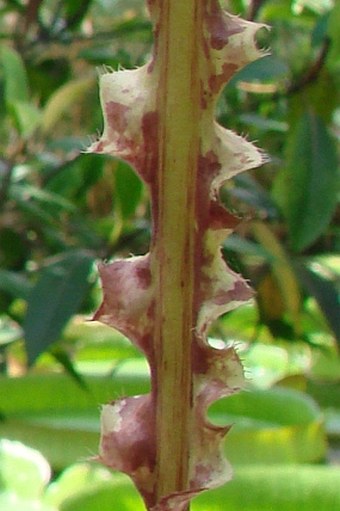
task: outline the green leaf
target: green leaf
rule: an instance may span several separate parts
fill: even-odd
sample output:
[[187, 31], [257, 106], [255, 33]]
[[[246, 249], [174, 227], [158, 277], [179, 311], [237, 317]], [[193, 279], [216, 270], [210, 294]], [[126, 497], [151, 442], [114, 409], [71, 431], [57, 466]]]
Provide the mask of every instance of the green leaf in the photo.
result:
[[41, 124], [43, 133], [46, 134], [51, 132], [55, 125], [66, 112], [77, 102], [85, 97], [88, 92], [95, 84], [93, 77], [89, 78], [83, 78], [70, 81], [63, 85], [55, 92], [50, 97], [43, 111]]
[[[1, 379], [0, 409], [7, 418], [0, 426], [0, 435], [20, 440], [41, 451], [55, 468], [60, 468], [97, 453], [99, 438], [99, 404], [107, 402], [120, 395], [134, 395], [147, 392], [150, 386], [148, 372], [145, 366], [140, 367], [140, 360], [119, 368], [112, 379], [100, 377], [83, 377], [90, 392], [85, 392], [68, 377], [64, 375], [31, 375], [23, 378]], [[253, 463], [298, 463], [318, 460], [325, 455], [325, 435], [320, 411], [313, 401], [300, 392], [285, 389], [245, 392], [215, 403], [209, 413], [212, 421], [219, 424], [234, 424], [226, 438], [225, 449], [228, 459], [235, 465]]]
[[221, 400], [211, 406], [209, 414], [214, 423], [233, 425], [225, 440], [225, 449], [226, 455], [233, 465], [264, 463], [270, 464], [287, 463], [301, 463], [317, 461], [325, 457], [326, 443], [322, 414], [314, 401], [303, 393], [290, 389], [276, 388], [264, 391], [258, 390], [237, 394]]
[[329, 69], [334, 73], [338, 73], [340, 69], [340, 35], [339, 31], [340, 17], [340, 2], [335, 2], [332, 10], [330, 14], [328, 28], [328, 35], [331, 41], [329, 53], [328, 53], [326, 62]]
[[[59, 506], [63, 501], [73, 496], [78, 494], [82, 491], [95, 488], [100, 484], [112, 479], [112, 473], [108, 469], [101, 465], [93, 463], [83, 463], [85, 462], [72, 465], [65, 469], [55, 482], [49, 485], [46, 492], [44, 502], [48, 503], [55, 506]], [[116, 475], [116, 479], [118, 479], [119, 475]]]
[[91, 392], [85, 392], [70, 377], [63, 374], [49, 374], [42, 375], [34, 374], [21, 378], [0, 378], [0, 410], [7, 419], [0, 423], [0, 436], [15, 440], [19, 440], [42, 452], [56, 470], [63, 468], [69, 464], [92, 457], [98, 452], [100, 422], [99, 417], [99, 404], [108, 402], [119, 395], [134, 395], [148, 392], [150, 385], [147, 371], [137, 373], [137, 367], [129, 365], [126, 370], [116, 372], [113, 379], [106, 377], [87, 377], [83, 379]]
[[67, 25], [67, 29], [79, 25], [83, 19], [86, 14], [89, 7], [92, 1], [93, 0], [69, 0], [64, 3], [65, 7], [65, 16]]
[[252, 225], [252, 229], [255, 239], [272, 255], [272, 271], [284, 302], [287, 311], [288, 311], [296, 333], [299, 333], [300, 310], [301, 306], [301, 298], [297, 278], [291, 263], [283, 245], [274, 233], [264, 222], [254, 221]]
[[272, 261], [273, 259], [271, 254], [261, 245], [243, 238], [235, 233], [227, 237], [223, 244], [223, 248], [244, 255], [249, 255], [256, 256], [267, 261]]
[[[339, 490], [340, 480], [340, 472], [337, 467], [315, 466], [282, 466], [273, 467], [259, 466], [237, 468], [233, 480], [221, 488], [204, 493], [193, 501], [192, 507], [193, 511], [272, 511], [276, 510], [285, 511], [328, 511], [340, 509], [340, 494]], [[94, 506], [93, 511], [97, 510]]]
[[21, 298], [26, 299], [30, 292], [32, 287], [31, 284], [26, 277], [25, 277], [18, 272], [11, 271], [3, 269], [0, 269], [0, 289], [5, 292], [16, 298]]
[[123, 482], [113, 482], [103, 483], [95, 488], [87, 490], [85, 489], [77, 495], [66, 500], [60, 505], [60, 511], [112, 511], [112, 509], [116, 509], [120, 511], [143, 511], [145, 507], [140, 496], [130, 481], [125, 481]]
[[140, 179], [130, 166], [120, 160], [115, 171], [115, 186], [116, 196], [123, 219], [126, 219], [133, 214], [140, 200], [143, 187]]
[[19, 101], [29, 103], [29, 89], [27, 76], [24, 63], [19, 53], [12, 48], [2, 45], [0, 48], [0, 63], [2, 64], [4, 75], [5, 88], [4, 95], [6, 102], [9, 105]]
[[287, 0], [276, 0], [272, 1], [266, 2], [261, 10], [261, 21], [271, 23], [275, 22], [278, 18], [282, 22], [286, 22], [289, 20], [291, 23], [292, 14], [290, 2], [287, 2]]
[[287, 157], [286, 166], [279, 175], [275, 183], [274, 195], [287, 220], [291, 246], [297, 252], [304, 250], [318, 239], [326, 230], [334, 212], [337, 202], [337, 195], [339, 183], [338, 164], [336, 149], [334, 143], [321, 119], [311, 113], [305, 113], [300, 120], [295, 130], [290, 134], [287, 144]]
[[16, 120], [19, 133], [25, 138], [29, 137], [37, 128], [39, 126], [41, 119], [41, 113], [39, 109], [33, 104], [28, 102], [20, 101], [12, 101], [12, 110]]
[[336, 286], [335, 282], [314, 271], [308, 264], [299, 264], [297, 273], [302, 285], [316, 300], [339, 344], [340, 342], [340, 293]]
[[4, 439], [0, 441], [0, 491], [9, 491], [15, 493], [16, 496], [26, 499], [36, 499], [40, 497], [50, 478], [51, 472], [49, 465], [45, 458], [37, 451], [30, 448], [18, 442], [12, 442]]
[[35, 186], [30, 185], [25, 182], [21, 182], [21, 183], [13, 185], [11, 191], [11, 195], [18, 200], [26, 202], [30, 200], [41, 204], [45, 210], [51, 211], [54, 207], [53, 214], [57, 208], [58, 210], [64, 210], [70, 213], [75, 213], [76, 209], [72, 202], [66, 199], [61, 195], [52, 191], [42, 189]]
[[56, 509], [44, 504], [37, 500], [30, 500], [22, 499], [12, 492], [4, 492], [0, 494], [0, 509], [7, 511], [57, 511]]
[[[278, 510], [283, 511], [315, 511], [316, 504], [319, 511], [327, 511], [339, 509], [340, 503], [340, 494], [338, 490], [340, 479], [340, 473], [337, 467], [313, 466], [290, 466], [282, 465], [275, 467], [269, 467], [262, 465], [250, 467], [238, 467], [231, 482], [218, 489], [204, 492], [194, 500], [191, 506], [193, 511], [264, 511]], [[88, 488], [84, 487], [60, 503], [60, 511], [111, 511], [115, 509], [122, 511], [143, 511], [145, 508], [133, 484], [125, 478], [115, 476], [111, 479]]]
[[60, 260], [44, 269], [39, 279], [28, 298], [27, 311], [24, 323], [24, 331], [29, 362], [33, 363], [36, 358], [60, 337], [62, 330], [71, 316], [76, 313], [85, 297], [89, 286], [88, 277], [92, 267], [93, 259], [90, 255], [83, 251], [76, 251], [62, 255]]
[[89, 391], [88, 387], [85, 381], [79, 372], [78, 372], [69, 355], [66, 351], [59, 346], [55, 346], [55, 347], [51, 349], [51, 353], [58, 362], [63, 366], [65, 370], [76, 382], [84, 391]]
[[[18, 324], [15, 323], [8, 318], [0, 318], [0, 347], [8, 345], [22, 338], [22, 333], [21, 329]], [[1, 411], [0, 413], [0, 421], [1, 419]]]
[[234, 78], [229, 82], [229, 86], [234, 86], [239, 82], [264, 82], [281, 80], [287, 76], [289, 69], [286, 63], [278, 57], [271, 55], [267, 55], [249, 64], [236, 74]]
[[268, 193], [255, 179], [250, 176], [242, 174], [234, 177], [235, 186], [228, 191], [228, 194], [236, 197], [258, 211], [259, 216], [263, 215], [266, 217], [277, 217], [278, 215], [277, 209], [275, 204]]
[[66, 416], [66, 411], [85, 414], [90, 410], [90, 417], [99, 417], [98, 405], [107, 401], [119, 395], [132, 395], [148, 392], [150, 387], [148, 372], [139, 370], [140, 361], [136, 364], [128, 365], [125, 371], [121, 370], [115, 374], [113, 378], [107, 377], [85, 377], [86, 382], [91, 391], [91, 396], [80, 388], [70, 377], [63, 374], [30, 374], [24, 377], [12, 378], [0, 377], [0, 408], [7, 417], [11, 416], [15, 417], [34, 416], [50, 413], [50, 418], [60, 414]]

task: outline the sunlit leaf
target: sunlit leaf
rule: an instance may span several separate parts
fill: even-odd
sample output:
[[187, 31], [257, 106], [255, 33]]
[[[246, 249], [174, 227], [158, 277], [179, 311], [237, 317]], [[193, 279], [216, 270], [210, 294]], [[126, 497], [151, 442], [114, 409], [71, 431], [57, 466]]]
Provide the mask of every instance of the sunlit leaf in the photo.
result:
[[66, 84], [61, 86], [55, 93], [51, 95], [43, 111], [41, 124], [42, 130], [45, 134], [50, 132], [63, 115], [68, 111], [71, 106], [85, 96], [91, 88], [95, 86], [95, 82], [93, 77], [88, 78], [82, 78], [67, 82]]
[[272, 271], [281, 293], [282, 298], [293, 322], [296, 332], [299, 330], [299, 319], [301, 303], [301, 299], [299, 287], [294, 269], [284, 248], [274, 233], [265, 223], [257, 221], [252, 223], [252, 230], [255, 238], [272, 256]]
[[9, 46], [2, 45], [0, 48], [0, 63], [2, 66], [4, 75], [5, 87], [4, 96], [7, 104], [10, 105], [18, 101], [29, 102], [29, 89], [26, 71], [24, 63], [19, 53]]
[[[61, 375], [32, 375], [28, 377], [11, 380], [1, 379], [0, 409], [6, 416], [6, 421], [0, 424], [0, 435], [24, 441], [43, 452], [54, 467], [61, 468], [69, 464], [97, 454], [99, 438], [99, 404], [107, 402], [114, 397], [145, 393], [149, 387], [149, 379], [145, 364], [141, 368], [140, 361], [135, 361], [118, 370], [112, 379], [106, 378], [85, 377], [89, 393], [85, 392], [68, 377]], [[225, 445], [227, 457], [235, 464], [254, 463], [290, 463], [315, 461], [325, 454], [325, 437], [320, 411], [313, 401], [304, 394], [287, 389], [246, 392], [216, 403], [210, 411], [211, 419], [218, 424], [233, 424]]]
[[145, 508], [137, 491], [129, 481], [115, 483], [114, 482], [98, 485], [97, 488], [87, 490], [85, 489], [77, 495], [66, 500], [60, 505], [60, 511], [112, 511], [113, 502], [119, 511], [143, 511]]
[[13, 442], [4, 439], [0, 441], [0, 491], [9, 491], [14, 493], [19, 497], [26, 499], [36, 499], [42, 495], [42, 493], [50, 478], [51, 472], [49, 465], [45, 458], [37, 451], [30, 448], [18, 442]]
[[[199, 497], [194, 500], [191, 507], [193, 511], [253, 511], [272, 511], [276, 509], [283, 511], [315, 511], [315, 503], [320, 511], [328, 511], [337, 509], [340, 504], [340, 496], [338, 489], [340, 478], [339, 470], [335, 467], [315, 466], [290, 466], [280, 465], [276, 467], [270, 467], [263, 465], [256, 465], [252, 467], [239, 467], [235, 472], [233, 480], [217, 490], [202, 493]], [[112, 504], [118, 511], [142, 511], [144, 507], [132, 483], [119, 477], [110, 481], [100, 483], [95, 487], [83, 488], [61, 503], [60, 511], [112, 511]]]
[[25, 138], [29, 137], [35, 130], [39, 126], [41, 119], [41, 113], [39, 109], [33, 104], [28, 102], [20, 101], [12, 101], [12, 110], [14, 114], [20, 134]]
[[[52, 505], [58, 506], [65, 500], [85, 490], [95, 488], [100, 484], [112, 480], [112, 473], [102, 465], [92, 462], [81, 462], [67, 467], [57, 479], [48, 486], [45, 496], [44, 501]], [[115, 480], [119, 477], [116, 473]]]
[[313, 466], [283, 466], [274, 467], [260, 466], [238, 468], [232, 481], [221, 488], [208, 493], [204, 493], [195, 500], [192, 506], [193, 511], [246, 511], [271, 511], [275, 510], [286, 511], [316, 511], [328, 511], [340, 508], [340, 494], [339, 490], [340, 478], [340, 472], [337, 467]]
[[211, 407], [211, 418], [219, 424], [233, 424], [225, 445], [225, 450], [227, 457], [234, 465], [264, 463], [272, 464], [285, 463], [296, 463], [316, 461], [323, 458], [326, 449], [325, 436], [321, 413], [314, 401], [302, 393], [290, 389], [276, 388], [271, 390], [261, 391], [243, 392], [238, 395], [223, 399]]
[[49, 506], [48, 504], [44, 504], [39, 500], [29, 500], [19, 497], [13, 492], [0, 492], [0, 509], [8, 511], [57, 511], [54, 507]]

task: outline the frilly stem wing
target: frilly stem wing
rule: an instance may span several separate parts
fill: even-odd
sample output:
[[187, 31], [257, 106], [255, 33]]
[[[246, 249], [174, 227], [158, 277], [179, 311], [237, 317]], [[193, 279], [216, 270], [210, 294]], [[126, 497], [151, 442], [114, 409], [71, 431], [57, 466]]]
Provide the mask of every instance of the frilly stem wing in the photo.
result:
[[139, 489], [149, 511], [186, 510], [192, 497], [201, 491], [225, 482], [231, 477], [231, 470], [221, 451], [221, 442], [228, 429], [211, 425], [206, 417], [206, 410], [214, 400], [237, 391], [243, 384], [242, 366], [233, 347], [215, 350], [208, 345], [206, 335], [212, 320], [251, 298], [252, 293], [246, 282], [227, 267], [221, 256], [220, 241], [236, 227], [237, 219], [222, 207], [218, 199], [219, 187], [237, 173], [260, 165], [265, 160], [260, 151], [247, 141], [217, 124], [214, 118], [215, 105], [221, 88], [239, 68], [262, 55], [254, 45], [254, 36], [259, 26], [223, 12], [216, 0], [149, 0], [148, 5], [154, 26], [154, 49], [152, 59], [142, 68], [103, 74], [100, 78], [101, 100], [105, 123], [102, 137], [91, 145], [89, 151], [111, 154], [129, 162], [150, 189], [152, 208], [152, 239], [149, 254], [116, 261], [100, 268], [104, 298], [95, 318], [120, 330], [145, 353], [150, 365], [152, 389], [149, 395], [124, 398], [102, 407], [102, 432], [99, 457], [103, 463], [128, 474]]

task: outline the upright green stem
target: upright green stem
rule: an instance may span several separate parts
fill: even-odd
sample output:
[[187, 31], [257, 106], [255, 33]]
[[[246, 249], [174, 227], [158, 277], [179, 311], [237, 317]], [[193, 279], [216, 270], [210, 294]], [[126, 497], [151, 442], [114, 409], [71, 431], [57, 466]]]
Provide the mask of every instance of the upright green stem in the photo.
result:
[[156, 498], [188, 489], [190, 438], [192, 415], [192, 388], [191, 347], [194, 324], [193, 313], [195, 236], [195, 197], [199, 143], [200, 86], [197, 43], [202, 24], [200, 5], [202, 0], [165, 0], [162, 4], [162, 26], [158, 44], [161, 84], [160, 82], [157, 109], [159, 113], [159, 152], [158, 217], [155, 221], [158, 229], [152, 262], [152, 272], [156, 281], [156, 307], [154, 336], [156, 364], [155, 384], [156, 394]]

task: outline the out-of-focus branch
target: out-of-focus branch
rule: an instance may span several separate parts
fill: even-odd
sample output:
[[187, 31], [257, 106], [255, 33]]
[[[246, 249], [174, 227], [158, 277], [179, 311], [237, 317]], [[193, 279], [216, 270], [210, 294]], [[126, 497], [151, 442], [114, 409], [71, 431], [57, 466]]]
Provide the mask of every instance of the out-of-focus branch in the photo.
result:
[[318, 79], [326, 61], [326, 60], [330, 46], [330, 39], [325, 39], [322, 47], [316, 59], [300, 76], [293, 80], [284, 88], [279, 88], [278, 84], [274, 82], [269, 83], [255, 82], [246, 82], [239, 81], [238, 86], [239, 88], [247, 92], [261, 94], [267, 94], [271, 101], [284, 97], [289, 97], [300, 92], [309, 85], [313, 83]]
[[3, 208], [7, 199], [9, 189], [12, 177], [14, 166], [12, 162], [1, 158], [0, 161], [0, 210]]
[[252, 20], [254, 20], [256, 17], [261, 7], [265, 0], [253, 0], [250, 4], [248, 9], [247, 18], [247, 19]]
[[330, 46], [330, 42], [331, 42], [329, 38], [325, 38], [323, 45], [319, 54], [316, 59], [303, 75], [299, 77], [296, 81], [291, 83], [286, 90], [284, 94], [287, 95], [291, 95], [299, 92], [307, 86], [317, 80], [319, 76], [322, 69], [323, 69]]
[[24, 28], [26, 32], [32, 24], [36, 22], [38, 15], [39, 8], [42, 2], [42, 0], [29, 0], [25, 11], [25, 15]]

